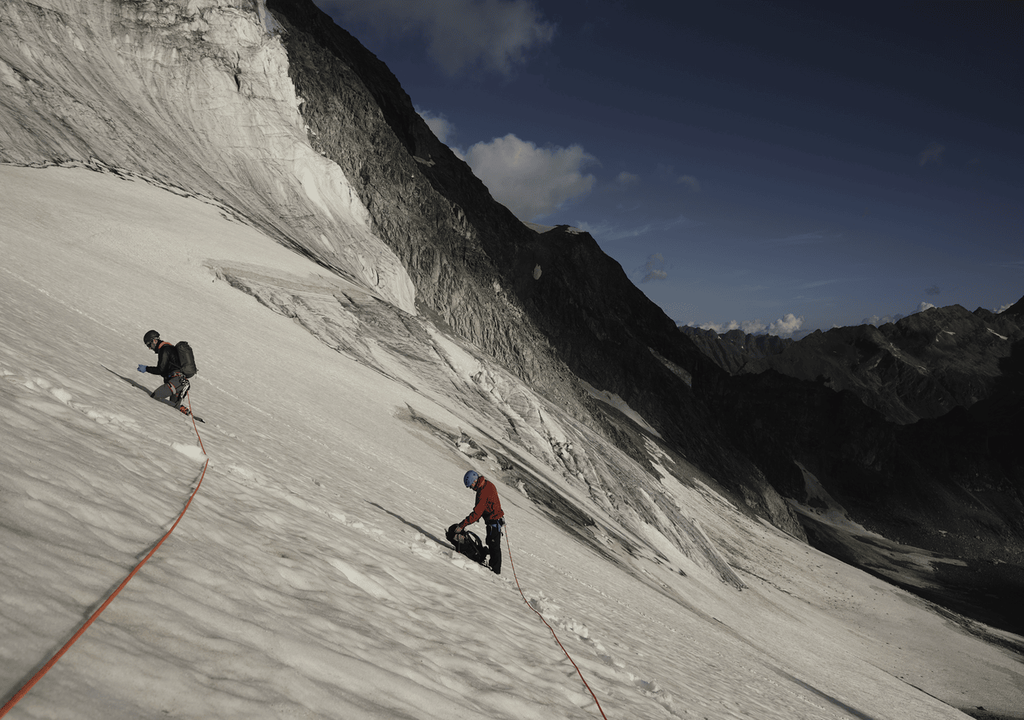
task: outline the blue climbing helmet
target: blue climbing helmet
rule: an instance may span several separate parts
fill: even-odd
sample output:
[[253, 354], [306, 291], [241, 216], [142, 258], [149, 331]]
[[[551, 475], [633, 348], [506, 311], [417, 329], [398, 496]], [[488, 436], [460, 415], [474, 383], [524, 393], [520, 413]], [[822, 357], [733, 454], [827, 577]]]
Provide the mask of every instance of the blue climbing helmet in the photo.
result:
[[476, 482], [480, 476], [476, 471], [470, 470], [465, 474], [464, 479], [464, 483], [467, 488], [471, 488]]

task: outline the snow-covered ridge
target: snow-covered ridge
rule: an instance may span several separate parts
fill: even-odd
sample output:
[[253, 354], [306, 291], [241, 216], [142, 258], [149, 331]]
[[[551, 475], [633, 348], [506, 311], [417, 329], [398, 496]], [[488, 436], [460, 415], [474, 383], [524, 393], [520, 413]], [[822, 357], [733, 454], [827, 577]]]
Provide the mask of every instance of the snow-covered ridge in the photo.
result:
[[230, 0], [177, 0], [139, 3], [108, 0], [48, 0], [44, 3], [13, 0], [0, 6], [0, 80], [5, 88], [0, 98], [0, 160], [23, 164], [93, 160], [182, 187], [185, 191], [223, 201], [274, 238], [355, 279], [404, 311], [415, 314], [415, 291], [397, 257], [370, 231], [368, 215], [339, 167], [318, 154], [308, 145], [284, 51], [263, 4]]

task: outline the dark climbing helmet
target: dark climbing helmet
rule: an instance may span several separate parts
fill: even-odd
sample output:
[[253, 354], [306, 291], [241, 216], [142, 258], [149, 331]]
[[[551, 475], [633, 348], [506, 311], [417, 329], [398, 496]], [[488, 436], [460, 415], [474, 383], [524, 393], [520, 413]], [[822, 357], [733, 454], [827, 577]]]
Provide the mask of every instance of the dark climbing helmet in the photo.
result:
[[152, 347], [152, 342], [159, 339], [159, 333], [155, 330], [150, 330], [145, 333], [144, 338], [144, 344], [148, 347]]
[[480, 476], [477, 472], [470, 470], [465, 474], [464, 479], [464, 483], [467, 488], [471, 488], [476, 482]]

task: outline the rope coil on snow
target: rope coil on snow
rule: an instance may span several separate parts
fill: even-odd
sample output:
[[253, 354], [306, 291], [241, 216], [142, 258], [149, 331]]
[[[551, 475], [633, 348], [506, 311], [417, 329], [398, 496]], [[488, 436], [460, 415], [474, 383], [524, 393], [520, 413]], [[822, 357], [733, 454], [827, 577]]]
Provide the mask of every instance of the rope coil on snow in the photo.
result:
[[506, 548], [508, 549], [509, 561], [517, 587], [524, 601], [531, 610], [533, 610], [550, 631], [556, 642], [576, 670], [583, 683], [592, 696], [602, 717], [606, 720], [608, 720], [594, 692], [584, 677], [580, 669], [560, 641], [555, 631], [539, 611], [527, 600], [519, 583], [511, 553], [511, 548], [508, 536], [508, 527], [506, 524], [505, 529]]
[[[79, 628], [71, 638], [51, 657], [49, 661], [32, 676], [0, 709], [0, 718], [6, 715], [60, 659], [85, 632], [142, 567], [154, 554], [175, 529], [187, 510], [202, 484], [209, 462], [208, 457], [204, 464], [198, 483], [171, 527], [100, 606]], [[191, 404], [189, 399], [190, 416], [201, 448], [205, 455], [205, 450], [194, 417], [191, 413]]]

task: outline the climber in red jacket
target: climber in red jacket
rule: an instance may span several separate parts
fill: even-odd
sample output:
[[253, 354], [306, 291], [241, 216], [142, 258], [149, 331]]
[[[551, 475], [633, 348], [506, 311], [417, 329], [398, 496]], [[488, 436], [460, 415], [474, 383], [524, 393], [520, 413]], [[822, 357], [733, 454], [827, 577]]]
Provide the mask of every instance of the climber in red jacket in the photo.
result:
[[465, 527], [483, 518], [486, 526], [486, 544], [490, 558], [489, 567], [495, 574], [500, 574], [502, 560], [501, 545], [502, 529], [505, 523], [503, 512], [495, 485], [477, 472], [470, 470], [465, 474], [464, 479], [465, 486], [476, 491], [476, 502], [473, 510], [457, 527], [458, 532], [464, 531]]

